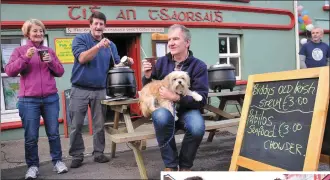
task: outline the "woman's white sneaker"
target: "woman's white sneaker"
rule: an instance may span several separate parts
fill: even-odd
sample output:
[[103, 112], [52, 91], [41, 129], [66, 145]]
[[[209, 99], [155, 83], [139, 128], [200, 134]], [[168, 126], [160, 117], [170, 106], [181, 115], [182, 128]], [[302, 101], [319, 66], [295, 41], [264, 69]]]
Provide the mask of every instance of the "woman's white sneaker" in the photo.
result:
[[57, 161], [55, 165], [54, 164], [54, 168], [53, 171], [57, 171], [58, 174], [64, 173], [68, 172], [68, 169], [64, 162], [60, 161]]
[[33, 166], [29, 167], [29, 168], [26, 173], [25, 178], [26, 179], [33, 179], [37, 178], [37, 177], [39, 173], [38, 167], [34, 166]]

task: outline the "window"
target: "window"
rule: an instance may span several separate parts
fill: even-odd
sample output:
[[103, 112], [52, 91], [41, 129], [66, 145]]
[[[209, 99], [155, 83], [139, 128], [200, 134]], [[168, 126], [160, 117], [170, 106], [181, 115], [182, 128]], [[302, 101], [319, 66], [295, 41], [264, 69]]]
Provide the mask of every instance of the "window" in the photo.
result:
[[169, 48], [168, 50], [167, 45], [168, 43], [166, 42], [155, 42], [155, 51], [154, 56], [158, 58], [159, 58], [166, 55], [168, 52], [169, 54]]
[[[17, 105], [18, 99], [18, 93], [20, 84], [19, 83], [19, 76], [15, 77], [8, 77], [4, 70], [4, 69], [7, 63], [8, 64], [10, 57], [12, 53], [15, 48], [26, 44], [27, 39], [22, 37], [23, 36], [2, 36], [1, 39], [1, 80], [0, 84], [1, 90], [1, 123], [7, 122], [11, 122], [19, 120]], [[44, 45], [48, 47], [48, 40], [47, 36], [45, 36]]]
[[152, 40], [152, 56], [156, 57], [158, 58], [166, 55], [169, 51], [167, 47], [168, 41], [168, 36], [167, 34], [153, 33], [151, 38]]
[[235, 67], [236, 71], [235, 71], [237, 80], [238, 79], [241, 79], [241, 68], [240, 41], [240, 36], [238, 35], [220, 35], [219, 38], [219, 64], [230, 64]]

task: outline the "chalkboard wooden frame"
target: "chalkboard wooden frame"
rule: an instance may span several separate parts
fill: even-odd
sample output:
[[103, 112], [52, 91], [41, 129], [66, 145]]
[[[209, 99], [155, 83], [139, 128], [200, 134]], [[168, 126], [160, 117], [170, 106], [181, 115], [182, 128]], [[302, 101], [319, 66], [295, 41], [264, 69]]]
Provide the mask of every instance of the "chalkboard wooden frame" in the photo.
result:
[[305, 159], [303, 167], [303, 171], [317, 171], [320, 158], [323, 139], [327, 115], [329, 100], [329, 66], [325, 67], [296, 70], [261, 74], [251, 75], [249, 76], [242, 110], [241, 119], [240, 121], [233, 153], [229, 171], [238, 171], [239, 166], [255, 171], [287, 171], [287, 170], [244, 157], [240, 155], [245, 129], [246, 123], [251, 102], [254, 84], [260, 82], [266, 82], [290, 80], [294, 80], [312, 78], [318, 78], [318, 84], [311, 125], [307, 146]]

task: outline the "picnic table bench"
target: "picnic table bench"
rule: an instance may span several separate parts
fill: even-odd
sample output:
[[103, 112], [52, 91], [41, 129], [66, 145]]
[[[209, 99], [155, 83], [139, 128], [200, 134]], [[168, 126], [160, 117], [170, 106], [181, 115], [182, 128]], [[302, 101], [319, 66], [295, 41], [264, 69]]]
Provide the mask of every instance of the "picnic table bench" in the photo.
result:
[[[103, 100], [101, 103], [108, 106], [115, 112], [114, 116], [113, 127], [109, 124], [105, 124], [105, 128], [106, 132], [110, 135], [110, 139], [112, 143], [111, 149], [111, 153], [112, 157], [115, 157], [116, 145], [118, 143], [127, 143], [129, 147], [133, 150], [134, 154], [140, 174], [141, 179], [148, 179], [141, 152], [142, 149], [143, 151], [146, 147], [146, 139], [152, 139], [156, 137], [154, 129], [152, 124], [152, 120], [143, 117], [136, 120], [132, 121], [130, 114], [129, 107], [131, 104], [138, 103], [138, 99], [134, 98], [135, 99], [130, 99], [117, 101]], [[211, 142], [216, 131], [223, 128], [235, 126], [238, 126], [239, 121], [238, 117], [224, 111], [225, 106], [227, 101], [236, 100], [241, 106], [246, 91], [240, 90], [238, 91], [214, 93], [209, 93], [208, 98], [217, 97], [220, 101], [219, 107], [214, 107], [209, 103], [205, 105], [204, 109], [216, 115], [211, 117], [210, 114], [211, 113], [203, 114], [205, 121], [205, 130], [210, 132], [207, 142]], [[119, 119], [121, 113], [123, 115], [124, 123], [125, 127], [119, 127]], [[143, 124], [149, 124], [142, 130], [136, 129]], [[177, 134], [181, 132], [180, 130]]]

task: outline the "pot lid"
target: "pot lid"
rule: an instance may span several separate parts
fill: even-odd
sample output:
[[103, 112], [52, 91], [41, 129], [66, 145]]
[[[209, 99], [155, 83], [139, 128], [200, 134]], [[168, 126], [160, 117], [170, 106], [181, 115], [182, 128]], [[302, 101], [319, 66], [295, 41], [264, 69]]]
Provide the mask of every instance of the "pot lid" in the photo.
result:
[[121, 63], [122, 61], [122, 63], [127, 61], [128, 59], [128, 57], [127, 56], [123, 56], [120, 61]]
[[229, 64], [219, 64], [219, 62], [217, 62], [217, 64], [210, 66], [209, 70], [235, 70], [235, 67]]

